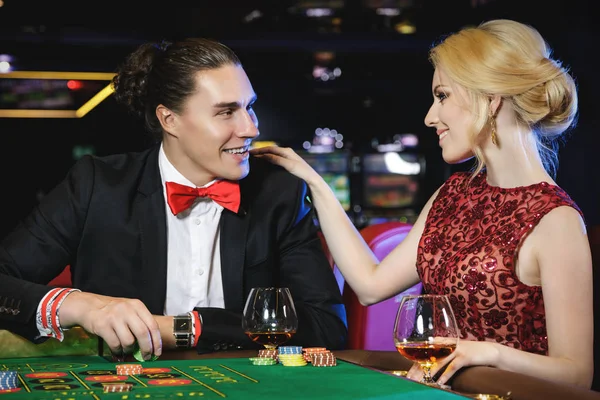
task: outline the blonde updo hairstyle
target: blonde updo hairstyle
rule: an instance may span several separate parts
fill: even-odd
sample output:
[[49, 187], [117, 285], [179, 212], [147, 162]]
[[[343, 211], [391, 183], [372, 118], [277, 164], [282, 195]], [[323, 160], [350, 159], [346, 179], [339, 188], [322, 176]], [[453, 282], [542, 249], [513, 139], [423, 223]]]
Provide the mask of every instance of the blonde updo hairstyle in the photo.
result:
[[512, 20], [492, 20], [475, 27], [466, 28], [449, 36], [431, 49], [429, 55], [432, 65], [443, 70], [453, 83], [465, 89], [469, 96], [471, 111], [474, 117], [471, 133], [474, 153], [477, 159], [474, 175], [485, 167], [481, 145], [489, 133], [484, 127], [490, 123], [490, 96], [498, 95], [514, 109], [518, 123], [531, 129], [535, 134], [539, 153], [547, 171], [554, 176], [558, 165], [556, 139], [564, 132], [575, 124], [578, 109], [577, 90], [575, 82], [560, 62], [551, 58], [551, 49], [537, 30], [527, 25]]

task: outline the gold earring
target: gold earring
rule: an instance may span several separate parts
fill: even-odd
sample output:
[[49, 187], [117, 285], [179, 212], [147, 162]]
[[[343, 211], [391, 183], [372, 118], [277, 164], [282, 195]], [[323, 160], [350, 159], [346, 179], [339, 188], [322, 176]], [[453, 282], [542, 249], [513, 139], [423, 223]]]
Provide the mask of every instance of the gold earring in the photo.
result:
[[498, 142], [496, 128], [496, 121], [494, 116], [492, 115], [490, 115], [491, 135], [491, 139], [493, 144], [498, 147]]

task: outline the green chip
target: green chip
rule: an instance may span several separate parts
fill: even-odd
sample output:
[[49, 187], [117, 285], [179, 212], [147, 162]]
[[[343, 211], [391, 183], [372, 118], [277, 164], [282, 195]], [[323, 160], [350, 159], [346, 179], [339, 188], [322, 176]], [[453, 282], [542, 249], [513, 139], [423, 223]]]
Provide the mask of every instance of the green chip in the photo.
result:
[[259, 362], [252, 362], [253, 365], [260, 366], [267, 366], [276, 365], [276, 363], [275, 362], [271, 363]]
[[144, 360], [138, 344], [137, 341], [134, 345], [133, 353], [132, 354], [135, 359], [140, 362], [151, 361], [156, 361], [158, 358], [159, 357], [153, 354], [152, 355], [150, 359], [151, 360]]
[[248, 359], [252, 362], [253, 365], [273, 365], [277, 364], [277, 361], [272, 358], [266, 358], [252, 357]]

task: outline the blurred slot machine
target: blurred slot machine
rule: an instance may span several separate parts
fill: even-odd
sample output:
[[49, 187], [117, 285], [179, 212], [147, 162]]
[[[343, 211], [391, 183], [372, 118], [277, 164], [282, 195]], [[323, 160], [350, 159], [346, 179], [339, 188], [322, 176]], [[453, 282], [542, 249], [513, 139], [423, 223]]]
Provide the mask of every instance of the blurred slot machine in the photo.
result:
[[379, 152], [362, 154], [361, 167], [361, 200], [360, 204], [361, 210], [360, 225], [365, 226], [388, 221], [397, 221], [414, 223], [421, 208], [421, 195], [420, 188], [425, 169], [424, 157], [417, 153], [391, 150], [386, 150]]
[[351, 175], [351, 170], [350, 166], [352, 157], [350, 152], [344, 149], [344, 138], [342, 134], [335, 129], [326, 128], [316, 128], [311, 141], [304, 141], [301, 149], [296, 150], [299, 155], [320, 175], [329, 186], [335, 195], [337, 199], [352, 220], [353, 218], [351, 212], [352, 208]]
[[350, 212], [352, 205], [351, 199], [350, 174], [350, 153], [344, 150], [336, 150], [338, 151], [322, 152], [298, 151], [298, 154], [310, 165], [315, 169], [329, 186], [346, 212]]

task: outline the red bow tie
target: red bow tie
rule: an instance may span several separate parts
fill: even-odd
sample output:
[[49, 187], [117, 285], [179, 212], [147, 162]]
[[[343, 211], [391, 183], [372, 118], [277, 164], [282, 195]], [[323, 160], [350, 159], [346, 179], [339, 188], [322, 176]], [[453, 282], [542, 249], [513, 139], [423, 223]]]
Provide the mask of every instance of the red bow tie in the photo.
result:
[[167, 202], [173, 214], [176, 215], [190, 207], [197, 197], [208, 197], [225, 208], [237, 213], [240, 205], [240, 195], [239, 184], [230, 181], [220, 180], [205, 188], [196, 188], [183, 185], [173, 182], [166, 182]]

